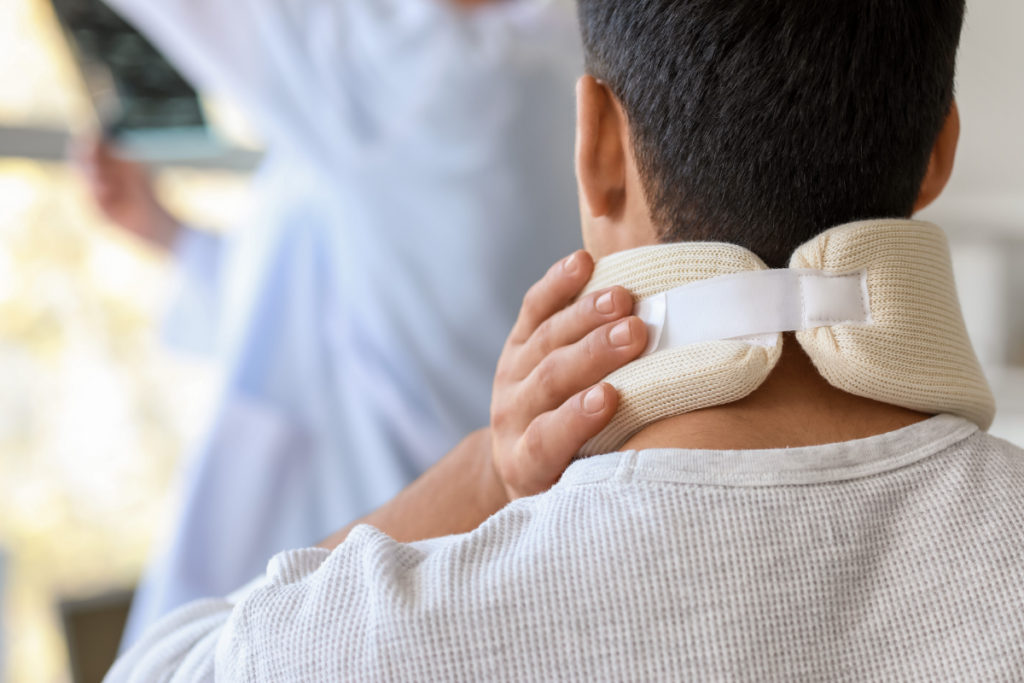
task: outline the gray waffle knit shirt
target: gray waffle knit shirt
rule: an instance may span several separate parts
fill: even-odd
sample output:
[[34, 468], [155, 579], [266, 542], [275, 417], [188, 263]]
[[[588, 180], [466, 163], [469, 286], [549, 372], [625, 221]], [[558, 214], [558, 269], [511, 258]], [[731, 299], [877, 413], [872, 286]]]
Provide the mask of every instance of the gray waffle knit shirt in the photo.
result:
[[890, 434], [831, 446], [767, 451], [652, 450], [601, 455], [575, 463], [550, 492], [511, 504], [472, 533], [408, 545], [399, 544], [369, 526], [359, 527], [334, 553], [313, 549], [283, 553], [272, 560], [266, 577], [229, 600], [204, 600], [185, 607], [157, 624], [109, 674], [107, 681], [251, 681], [310, 683], [320, 681], [1024, 681], [1024, 452], [958, 418], [941, 416]]

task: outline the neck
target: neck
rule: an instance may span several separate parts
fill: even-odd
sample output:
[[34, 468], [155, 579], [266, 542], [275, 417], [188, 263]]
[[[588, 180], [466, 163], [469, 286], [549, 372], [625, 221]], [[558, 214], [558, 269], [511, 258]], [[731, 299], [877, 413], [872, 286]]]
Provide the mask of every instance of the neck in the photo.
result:
[[781, 358], [765, 382], [755, 391], [740, 401], [687, 413], [652, 424], [633, 436], [620, 450], [637, 450], [657, 448], [673, 448], [723, 450], [769, 449], [814, 446], [865, 438], [893, 431], [927, 419], [929, 415], [850, 394], [832, 386], [820, 375], [792, 333], [786, 334]]

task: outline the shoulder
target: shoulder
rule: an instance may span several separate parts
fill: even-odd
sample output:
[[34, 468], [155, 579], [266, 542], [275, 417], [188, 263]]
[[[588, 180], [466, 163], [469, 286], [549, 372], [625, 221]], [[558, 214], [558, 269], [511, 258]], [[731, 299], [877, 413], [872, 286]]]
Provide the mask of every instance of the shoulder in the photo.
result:
[[[217, 672], [228, 680], [254, 666], [283, 666], [298, 672], [307, 666], [338, 673], [345, 680], [374, 680], [381, 677], [382, 666], [400, 652], [409, 657], [400, 669], [414, 661], [419, 644], [430, 641], [434, 653], [451, 653], [463, 648], [467, 615], [490, 613], [511, 601], [520, 602], [527, 597], [519, 588], [536, 580], [528, 577], [544, 566], [533, 561], [544, 554], [545, 534], [530, 532], [545, 495], [511, 504], [471, 533], [409, 544], [400, 543], [371, 526], [357, 526], [345, 542], [332, 551], [309, 549], [286, 552], [275, 557], [268, 566], [267, 581], [236, 606], [218, 646]], [[524, 552], [530, 555], [530, 562], [520, 561]], [[438, 670], [436, 678], [444, 679], [444, 672]]]
[[1002, 463], [1012, 469], [1024, 469], [1024, 449], [1008, 441], [979, 430], [967, 438], [951, 447], [952, 451], [961, 451], [986, 457], [996, 462]]
[[287, 551], [275, 556], [268, 565], [266, 582], [246, 600], [264, 605], [267, 598], [275, 593], [286, 594], [288, 600], [317, 593], [324, 587], [334, 591], [342, 584], [347, 592], [360, 590], [371, 600], [376, 590], [385, 593], [405, 583], [416, 584], [416, 590], [424, 590], [423, 579], [433, 573], [449, 571], [461, 564], [478, 564], [483, 556], [492, 562], [521, 548], [523, 543], [532, 546], [543, 541], [532, 529], [548, 516], [548, 511], [565, 493], [556, 489], [547, 493], [513, 502], [471, 532], [410, 543], [401, 543], [371, 525], [356, 526], [344, 542], [332, 551], [316, 548]]
[[1024, 540], [1024, 487], [1024, 449], [980, 430], [951, 445], [924, 462], [915, 479], [919, 492], [929, 492], [936, 501], [943, 501], [942, 507], [955, 516], [971, 515], [973, 526], [985, 525], [989, 529], [1003, 528], [1006, 532]]

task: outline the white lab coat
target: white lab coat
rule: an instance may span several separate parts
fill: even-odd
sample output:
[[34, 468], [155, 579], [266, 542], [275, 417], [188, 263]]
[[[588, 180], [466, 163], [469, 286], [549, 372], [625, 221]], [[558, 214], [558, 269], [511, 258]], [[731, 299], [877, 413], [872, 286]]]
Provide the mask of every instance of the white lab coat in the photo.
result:
[[[264, 570], [267, 559], [280, 550], [310, 544], [385, 502], [471, 430], [487, 425], [493, 368], [526, 290], [556, 260], [580, 246], [573, 170], [574, 82], [583, 68], [571, 1], [508, 0], [467, 13], [438, 0], [110, 0], [202, 87], [226, 93], [248, 111], [281, 161], [272, 159], [259, 181], [258, 210], [227, 253], [229, 266], [198, 280], [215, 284], [219, 339], [227, 374], [217, 420], [186, 476], [184, 509], [173, 536], [139, 589], [125, 642], [165, 611], [198, 597], [226, 594]], [[212, 243], [190, 248], [210, 263], [220, 248]]]

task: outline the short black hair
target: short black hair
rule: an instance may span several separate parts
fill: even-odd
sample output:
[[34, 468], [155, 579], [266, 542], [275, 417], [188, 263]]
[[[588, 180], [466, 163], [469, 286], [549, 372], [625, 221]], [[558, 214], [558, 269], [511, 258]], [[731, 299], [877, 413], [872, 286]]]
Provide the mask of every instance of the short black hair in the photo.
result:
[[760, 256], [771, 267], [785, 267], [795, 248], [830, 227], [859, 219], [910, 216], [936, 139], [952, 106], [956, 54], [964, 15], [964, 0], [577, 0], [588, 73], [606, 83], [625, 109], [648, 203], [661, 241], [722, 241], [742, 245]]

